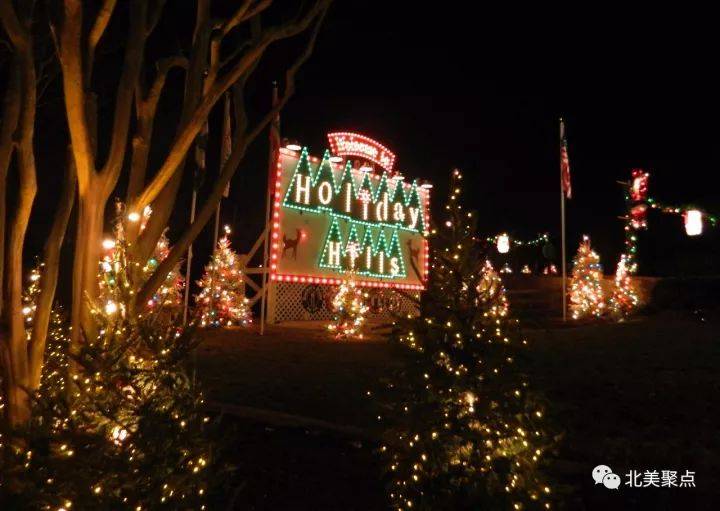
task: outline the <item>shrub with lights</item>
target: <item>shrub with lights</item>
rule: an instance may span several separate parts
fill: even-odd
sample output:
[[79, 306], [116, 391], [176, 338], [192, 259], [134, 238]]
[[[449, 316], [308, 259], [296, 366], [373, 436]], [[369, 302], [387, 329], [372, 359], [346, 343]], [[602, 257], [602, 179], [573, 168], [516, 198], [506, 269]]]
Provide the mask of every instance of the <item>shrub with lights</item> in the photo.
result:
[[358, 285], [353, 275], [351, 273], [347, 279], [340, 284], [338, 291], [332, 300], [333, 319], [327, 328], [334, 338], [339, 340], [358, 339], [363, 339], [363, 333], [362, 329], [368, 309], [366, 301], [366, 295]]
[[599, 255], [591, 249], [589, 236], [583, 236], [583, 240], [580, 244], [576, 255], [573, 261], [572, 277], [570, 283], [569, 295], [570, 309], [573, 319], [580, 319], [590, 317], [601, 317], [605, 311], [605, 305], [602, 281], [603, 274]]
[[[70, 350], [66, 332], [54, 322], [57, 338], [51, 332], [42, 385], [34, 398], [32, 419], [27, 429], [20, 432], [24, 441], [12, 450], [13, 493], [21, 496], [23, 509], [71, 510], [76, 509], [205, 509], [211, 457], [207, 431], [209, 419], [201, 412], [202, 398], [192, 384], [185, 367], [195, 342], [193, 333], [166, 321], [161, 306], [136, 308], [131, 298], [139, 286], [132, 275], [144, 265], [133, 261], [122, 225], [118, 222], [114, 239], [105, 243], [106, 253], [100, 265], [101, 301], [91, 304], [94, 332], [85, 332], [84, 342]], [[34, 296], [41, 279], [33, 273], [27, 297]], [[29, 297], [25, 303], [28, 310], [33, 310], [33, 300]], [[25, 322], [32, 323], [29, 312]]]
[[202, 279], [198, 281], [201, 291], [196, 297], [196, 312], [200, 327], [247, 326], [253, 321], [248, 299], [244, 296], [244, 288], [238, 255], [232, 250], [228, 236], [230, 231], [226, 225], [225, 235], [220, 239], [208, 265], [206, 266]]
[[[51, 310], [45, 349], [43, 371], [41, 376], [40, 385], [44, 392], [63, 393], [66, 388], [66, 377], [69, 361], [69, 334], [66, 315], [59, 305], [55, 304]], [[29, 342], [32, 334], [38, 299], [41, 291], [44, 263], [39, 263], [31, 272], [23, 296], [23, 307], [22, 312], [24, 317], [26, 336]]]
[[475, 236], [475, 219], [472, 212], [464, 210], [460, 202], [462, 177], [459, 170], [452, 172], [449, 201], [446, 206], [444, 228], [433, 232], [431, 268], [426, 292], [421, 296], [419, 316], [403, 318], [396, 323], [395, 336], [409, 350], [410, 360], [393, 379], [380, 399], [382, 410], [378, 417], [384, 432], [381, 453], [387, 464], [388, 494], [394, 510], [481, 509], [550, 509], [551, 491], [539, 471], [541, 461], [553, 442], [544, 428], [544, 404], [530, 389], [526, 377], [516, 364], [517, 353], [527, 344], [519, 335], [517, 322], [509, 317], [507, 301], [501, 279], [485, 259], [481, 240]]
[[487, 259], [480, 273], [480, 278], [476, 288], [478, 296], [478, 302], [483, 311], [483, 316], [486, 320], [490, 320], [491, 325], [495, 323], [497, 318], [507, 316], [509, 309], [509, 303], [507, 299], [502, 279], [494, 269], [490, 261]]
[[622, 254], [617, 266], [614, 283], [613, 292], [608, 304], [609, 313], [616, 320], [621, 321], [631, 314], [638, 307], [639, 299], [627, 267], [627, 256]]

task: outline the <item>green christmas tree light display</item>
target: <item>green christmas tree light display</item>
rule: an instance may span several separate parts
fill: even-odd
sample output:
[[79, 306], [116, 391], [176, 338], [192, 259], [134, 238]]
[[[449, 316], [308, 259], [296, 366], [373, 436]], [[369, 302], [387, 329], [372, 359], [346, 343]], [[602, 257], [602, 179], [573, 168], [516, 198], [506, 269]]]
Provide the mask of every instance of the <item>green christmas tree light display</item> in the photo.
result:
[[554, 442], [546, 431], [544, 422], [545, 410], [516, 363], [517, 353], [527, 345], [517, 332], [517, 322], [509, 318], [507, 301], [500, 278], [491, 266], [483, 264], [483, 248], [475, 234], [475, 217], [461, 206], [462, 174], [456, 169], [451, 176], [449, 201], [445, 207], [446, 218], [432, 241], [432, 263], [426, 292], [421, 296], [419, 316], [402, 319], [396, 325], [396, 339], [410, 350], [411, 359], [380, 398], [383, 410], [378, 416], [384, 432], [381, 453], [387, 464], [388, 494], [394, 510], [484, 509], [550, 509], [551, 489], [540, 474], [539, 465]]

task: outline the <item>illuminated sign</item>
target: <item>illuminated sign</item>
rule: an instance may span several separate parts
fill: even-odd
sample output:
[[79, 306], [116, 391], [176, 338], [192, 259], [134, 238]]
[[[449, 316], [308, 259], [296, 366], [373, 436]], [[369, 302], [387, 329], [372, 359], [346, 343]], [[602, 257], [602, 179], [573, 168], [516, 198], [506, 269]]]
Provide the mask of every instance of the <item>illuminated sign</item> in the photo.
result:
[[354, 273], [362, 286], [410, 289], [423, 289], [428, 265], [427, 245], [429, 189], [421, 186], [415, 181], [406, 184], [401, 177], [385, 173], [378, 175], [363, 169], [353, 167], [350, 161], [342, 165], [331, 162], [331, 152], [326, 151], [322, 159], [312, 158], [305, 147], [300, 153], [281, 148], [277, 169], [271, 240], [271, 278], [276, 281], [316, 284], [338, 284], [350, 272]]
[[329, 133], [328, 138], [332, 152], [338, 156], [353, 156], [366, 159], [378, 165], [390, 173], [392, 171], [395, 159], [395, 154], [378, 142], [366, 136], [354, 133], [345, 132]]

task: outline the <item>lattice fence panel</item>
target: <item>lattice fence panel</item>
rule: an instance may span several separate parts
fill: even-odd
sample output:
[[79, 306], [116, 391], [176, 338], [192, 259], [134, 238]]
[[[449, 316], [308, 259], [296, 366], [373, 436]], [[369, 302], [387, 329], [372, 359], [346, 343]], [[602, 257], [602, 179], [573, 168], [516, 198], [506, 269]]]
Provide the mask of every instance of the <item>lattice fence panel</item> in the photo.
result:
[[[328, 320], [332, 318], [331, 304], [333, 296], [337, 293], [337, 286], [280, 282], [275, 284], [277, 288], [276, 295], [276, 309], [275, 318], [276, 322], [299, 320]], [[368, 319], [392, 319], [394, 314], [417, 314], [417, 308], [412, 300], [390, 289], [368, 288], [370, 310], [368, 315]]]

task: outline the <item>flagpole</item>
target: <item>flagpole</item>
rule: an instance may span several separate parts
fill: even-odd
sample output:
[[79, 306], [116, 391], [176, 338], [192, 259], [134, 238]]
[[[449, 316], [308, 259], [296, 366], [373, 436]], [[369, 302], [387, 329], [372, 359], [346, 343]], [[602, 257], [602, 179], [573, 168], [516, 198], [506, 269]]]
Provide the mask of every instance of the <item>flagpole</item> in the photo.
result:
[[[188, 313], [189, 298], [191, 272], [191, 262], [193, 253], [192, 248], [192, 242], [189, 246], [186, 265], [184, 298], [183, 321], [183, 325], [187, 325]], [[197, 196], [197, 188], [193, 182], [193, 191], [191, 203], [190, 225], [194, 224]]]
[[218, 243], [219, 230], [220, 216], [220, 211], [222, 199], [220, 199], [215, 213], [214, 234], [214, 240], [213, 247], [216, 247]]
[[[270, 221], [271, 203], [273, 200], [273, 193], [274, 191], [270, 185], [274, 182], [274, 174], [276, 170], [272, 164], [277, 164], [278, 155], [273, 154], [276, 148], [271, 144], [269, 157], [265, 219], [265, 222], [263, 234], [264, 238], [263, 245], [263, 265], [261, 294], [261, 310], [260, 335], [264, 335], [266, 316], [267, 295], [269, 291], [268, 287], [269, 273], [269, 253]], [[276, 107], [278, 100], [278, 87], [277, 82], [273, 82], [272, 101], [272, 108]], [[279, 115], [278, 113], [273, 124], [271, 124], [270, 130], [278, 130], [277, 136], [279, 137]]]
[[[222, 132], [222, 138], [220, 148], [220, 162], [219, 166], [221, 171], [229, 157], [231, 149], [231, 131], [230, 108], [230, 93], [226, 92], [224, 96], [224, 108]], [[214, 232], [214, 242], [213, 247], [217, 247], [219, 235], [220, 216], [222, 199], [229, 197], [229, 193], [230, 183], [228, 182], [221, 198], [218, 203], [215, 215]]]
[[[205, 121], [202, 132], [198, 136], [195, 142], [195, 153], [196, 167], [193, 179], [193, 191], [191, 203], [190, 221], [190, 225], [194, 224], [196, 210], [197, 196], [197, 192], [204, 174], [206, 161], [205, 156], [206, 146], [208, 134], [208, 123]], [[185, 276], [185, 287], [183, 317], [183, 324], [186, 325], [188, 319], [189, 297], [191, 282], [191, 262], [193, 254], [191, 242], [188, 248], [188, 252]]]
[[[567, 288], [566, 281], [567, 277], [566, 270], [566, 239], [565, 234], [566, 230], [565, 209], [565, 192], [563, 182], [562, 162], [561, 161], [560, 170], [560, 186], [561, 208], [561, 255], [562, 277], [562, 312], [563, 322], [567, 322], [567, 294], [566, 290]], [[561, 145], [564, 137], [564, 126], [563, 119], [560, 118], [560, 137]]]

